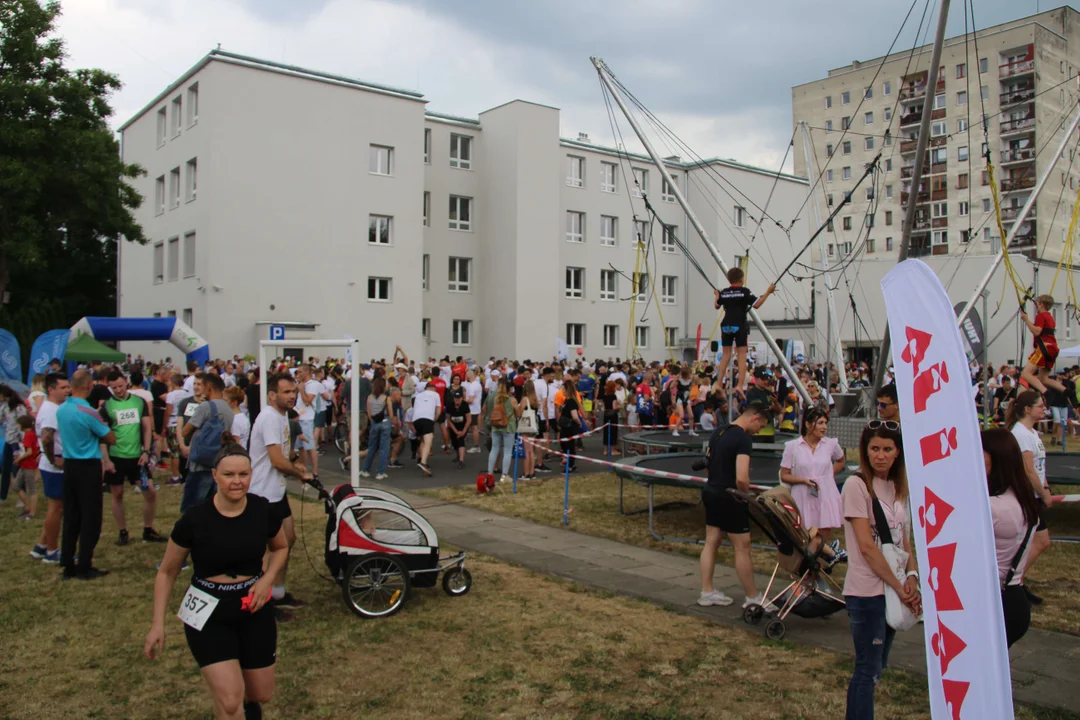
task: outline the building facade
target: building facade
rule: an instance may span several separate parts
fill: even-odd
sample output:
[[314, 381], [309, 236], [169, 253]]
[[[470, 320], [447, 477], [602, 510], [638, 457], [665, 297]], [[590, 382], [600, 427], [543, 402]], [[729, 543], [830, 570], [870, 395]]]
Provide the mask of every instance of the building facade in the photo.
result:
[[[727, 283], [649, 158], [579, 139], [561, 139], [559, 110], [518, 99], [480, 113], [476, 120], [430, 112], [421, 94], [215, 50], [206, 56], [121, 127], [124, 160], [147, 169], [135, 185], [145, 200], [136, 215], [151, 243], [119, 248], [118, 316], [178, 315], [209, 342], [213, 358], [254, 352], [272, 325], [283, 325], [294, 354], [325, 355], [326, 351], [304, 352], [304, 339], [358, 337], [369, 357], [390, 357], [398, 344], [412, 357], [545, 358], [555, 355], [560, 338], [587, 357], [684, 357], [695, 348], [698, 324], [706, 341], [718, 323], [710, 288], [674, 240], [685, 243], [717, 287]], [[807, 223], [794, 223], [787, 238], [764, 218], [793, 219], [806, 199], [806, 180], [725, 160], [686, 161], [672, 157], [666, 165], [728, 264], [749, 253], [749, 286], [760, 293], [809, 237]], [[798, 341], [808, 353], [819, 341], [811, 283], [791, 283], [761, 310], [779, 338]], [[122, 348], [154, 359], [172, 354], [165, 345], [127, 341]], [[644, 205], [646, 196], [656, 211], [655, 223]]]

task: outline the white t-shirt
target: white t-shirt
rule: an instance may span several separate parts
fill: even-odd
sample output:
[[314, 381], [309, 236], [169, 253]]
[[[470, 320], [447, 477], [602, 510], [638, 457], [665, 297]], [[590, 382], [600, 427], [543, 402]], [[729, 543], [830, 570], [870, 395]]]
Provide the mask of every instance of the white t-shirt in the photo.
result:
[[452, 378], [452, 366], [446, 365], [448, 366], [440, 366], [439, 371], [439, 375], [442, 380], [444, 380], [448, 387], [450, 386]]
[[271, 502], [278, 502], [285, 496], [286, 484], [284, 475], [271, 464], [267, 448], [272, 445], [279, 445], [283, 455], [287, 457], [290, 444], [290, 432], [288, 418], [273, 407], [267, 406], [261, 410], [250, 433], [250, 454], [252, 470], [249, 492], [265, 498]]
[[464, 387], [467, 401], [469, 405], [470, 414], [477, 415], [481, 413], [481, 401], [483, 389], [479, 380], [475, 380], [465, 384]]
[[1045, 447], [1038, 433], [1025, 427], [1022, 423], [1017, 422], [1012, 428], [1012, 432], [1018, 443], [1022, 452], [1031, 452], [1033, 456], [1034, 468], [1044, 488], [1048, 486], [1046, 479], [1046, 452]]
[[435, 389], [425, 390], [414, 395], [411, 411], [413, 412], [413, 420], [427, 419], [428, 420], [434, 420], [440, 403], [439, 396]]
[[628, 383], [628, 379], [626, 375], [621, 371], [615, 371], [610, 374], [607, 381], [614, 382], [619, 379], [623, 379], [624, 383]]
[[[62, 457], [62, 445], [57, 420], [57, 413], [59, 406], [46, 398], [38, 410], [35, 421], [35, 432], [40, 441], [44, 429], [52, 429], [54, 433], [54, 457]], [[38, 466], [39, 470], [56, 473], [62, 472], [61, 468], [53, 467], [43, 449], [39, 457]]]
[[145, 401], [147, 405], [147, 408], [151, 408], [153, 403], [153, 398], [149, 391], [139, 388], [133, 387], [129, 389], [130, 393], [139, 397]]
[[299, 420], [304, 421], [314, 421], [315, 410], [318, 404], [318, 397], [326, 390], [320, 382], [313, 380], [308, 380], [303, 386], [304, 391], [311, 395], [315, 396], [310, 405], [304, 403], [302, 396], [298, 389], [297, 397], [295, 407]]
[[534, 388], [539, 405], [537, 409], [539, 414], [539, 419], [544, 420], [548, 420], [547, 410], [549, 397], [548, 399], [549, 390], [547, 382], [541, 379], [537, 379], [533, 381], [534, 383]]
[[178, 406], [181, 401], [190, 396], [190, 393], [182, 389], [178, 389], [167, 392], [166, 401], [170, 408], [170, 413], [168, 427], [176, 427], [178, 418]]
[[233, 422], [231, 428], [231, 433], [236, 437], [236, 441], [242, 446], [248, 448], [249, 439], [251, 428], [251, 424], [247, 414], [241, 411], [234, 413]]
[[189, 395], [193, 395], [194, 387], [195, 376], [189, 375], [184, 379], [183, 386], [183, 390]]
[[334, 378], [328, 375], [322, 382], [322, 384], [332, 399], [333, 398], [333, 394], [336, 388], [336, 382]]

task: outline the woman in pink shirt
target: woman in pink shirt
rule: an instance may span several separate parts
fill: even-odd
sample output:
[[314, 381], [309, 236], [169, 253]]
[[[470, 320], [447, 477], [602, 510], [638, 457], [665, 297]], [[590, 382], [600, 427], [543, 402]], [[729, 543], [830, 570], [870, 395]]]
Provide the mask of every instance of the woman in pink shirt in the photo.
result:
[[845, 464], [845, 454], [837, 439], [826, 436], [828, 428], [828, 415], [815, 407], [810, 407], [804, 414], [800, 431], [801, 438], [786, 442], [781, 465], [780, 480], [792, 486], [791, 493], [801, 515], [805, 528], [817, 527], [826, 543], [830, 541], [830, 530], [841, 526], [843, 520], [839, 492], [835, 479], [835, 473], [843, 471]]

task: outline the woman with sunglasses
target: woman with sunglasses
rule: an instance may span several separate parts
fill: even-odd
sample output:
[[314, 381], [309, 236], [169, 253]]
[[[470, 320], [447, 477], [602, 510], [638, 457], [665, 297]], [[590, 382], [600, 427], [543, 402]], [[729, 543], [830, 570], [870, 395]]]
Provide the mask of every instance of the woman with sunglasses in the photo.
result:
[[[1028, 570], [1041, 554], [1050, 547], [1051, 541], [1044, 514], [1053, 502], [1046, 478], [1046, 450], [1036, 426], [1045, 419], [1047, 407], [1042, 395], [1038, 391], [1028, 390], [1018, 394], [1008, 407], [1005, 419], [1005, 427], [1011, 430], [1021, 450], [1025, 468], [1025, 474], [1035, 497], [1039, 499], [1038, 507], [1040, 516], [1027, 563]], [[1024, 589], [1030, 602], [1038, 606], [1043, 599], [1036, 595], [1025, 584]]]
[[[917, 615], [920, 610], [919, 590], [915, 556], [910, 539], [910, 520], [907, 509], [908, 491], [899, 423], [874, 419], [863, 429], [859, 444], [860, 471], [845, 482], [841, 495], [845, 541], [848, 552], [848, 567], [843, 590], [849, 616], [855, 652], [855, 668], [847, 690], [847, 720], [872, 720], [874, 716], [874, 689], [887, 662], [895, 631], [886, 624], [885, 588], [887, 584]], [[875, 521], [874, 503], [881, 505], [893, 543], [908, 552], [907, 576], [903, 582], [897, 579], [881, 551], [878, 531], [885, 531]]]
[[[144, 655], [152, 660], [164, 650], [167, 607], [177, 576], [190, 553], [194, 566], [194, 577], [182, 600], [180, 614], [188, 644], [210, 689], [216, 718], [261, 719], [261, 703], [269, 701], [273, 693], [276, 650], [276, 622], [273, 608], [267, 605], [273, 580], [284, 565], [289, 551], [280, 516], [265, 498], [248, 493], [251, 477], [251, 462], [244, 448], [232, 442], [219, 451], [212, 470], [217, 492], [209, 499], [188, 509], [173, 528], [155, 583], [152, 627], [145, 638]], [[263, 571], [263, 557], [269, 545], [268, 567]]]
[[[830, 541], [831, 530], [841, 527], [843, 520], [840, 501], [840, 495], [834, 473], [842, 472], [845, 466], [845, 453], [838, 440], [826, 436], [828, 428], [828, 416], [815, 407], [811, 407], [804, 414], [800, 428], [800, 438], [786, 442], [781, 464], [780, 480], [791, 486], [791, 493], [801, 515], [805, 528], [817, 527], [826, 544]], [[838, 551], [838, 541], [833, 549]]]

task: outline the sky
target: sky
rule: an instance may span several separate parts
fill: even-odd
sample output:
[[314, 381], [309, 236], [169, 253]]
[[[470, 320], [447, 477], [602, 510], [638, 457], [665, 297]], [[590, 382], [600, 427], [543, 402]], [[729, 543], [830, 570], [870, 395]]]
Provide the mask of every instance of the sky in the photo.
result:
[[[65, 0], [57, 31], [65, 39], [70, 67], [96, 67], [115, 73], [125, 85], [113, 98], [113, 127], [121, 125], [219, 43], [224, 50], [422, 92], [430, 110], [469, 117], [515, 98], [560, 107], [563, 138], [587, 133], [594, 142], [612, 144], [614, 135], [591, 56], [601, 57], [626, 87], [700, 156], [729, 158], [768, 168], [779, 168], [792, 133], [791, 87], [826, 75], [829, 69], [883, 55], [899, 32], [909, 3], [878, 0], [835, 0], [825, 3], [796, 0], [446, 0]], [[1043, 0], [973, 0], [976, 27], [985, 27], [1059, 6]], [[921, 0], [897, 40], [897, 49], [912, 47], [926, 0]], [[952, 4], [948, 36], [965, 33], [963, 1]], [[932, 0], [922, 36], [931, 41], [938, 10]], [[623, 137], [632, 131], [622, 119]]]

